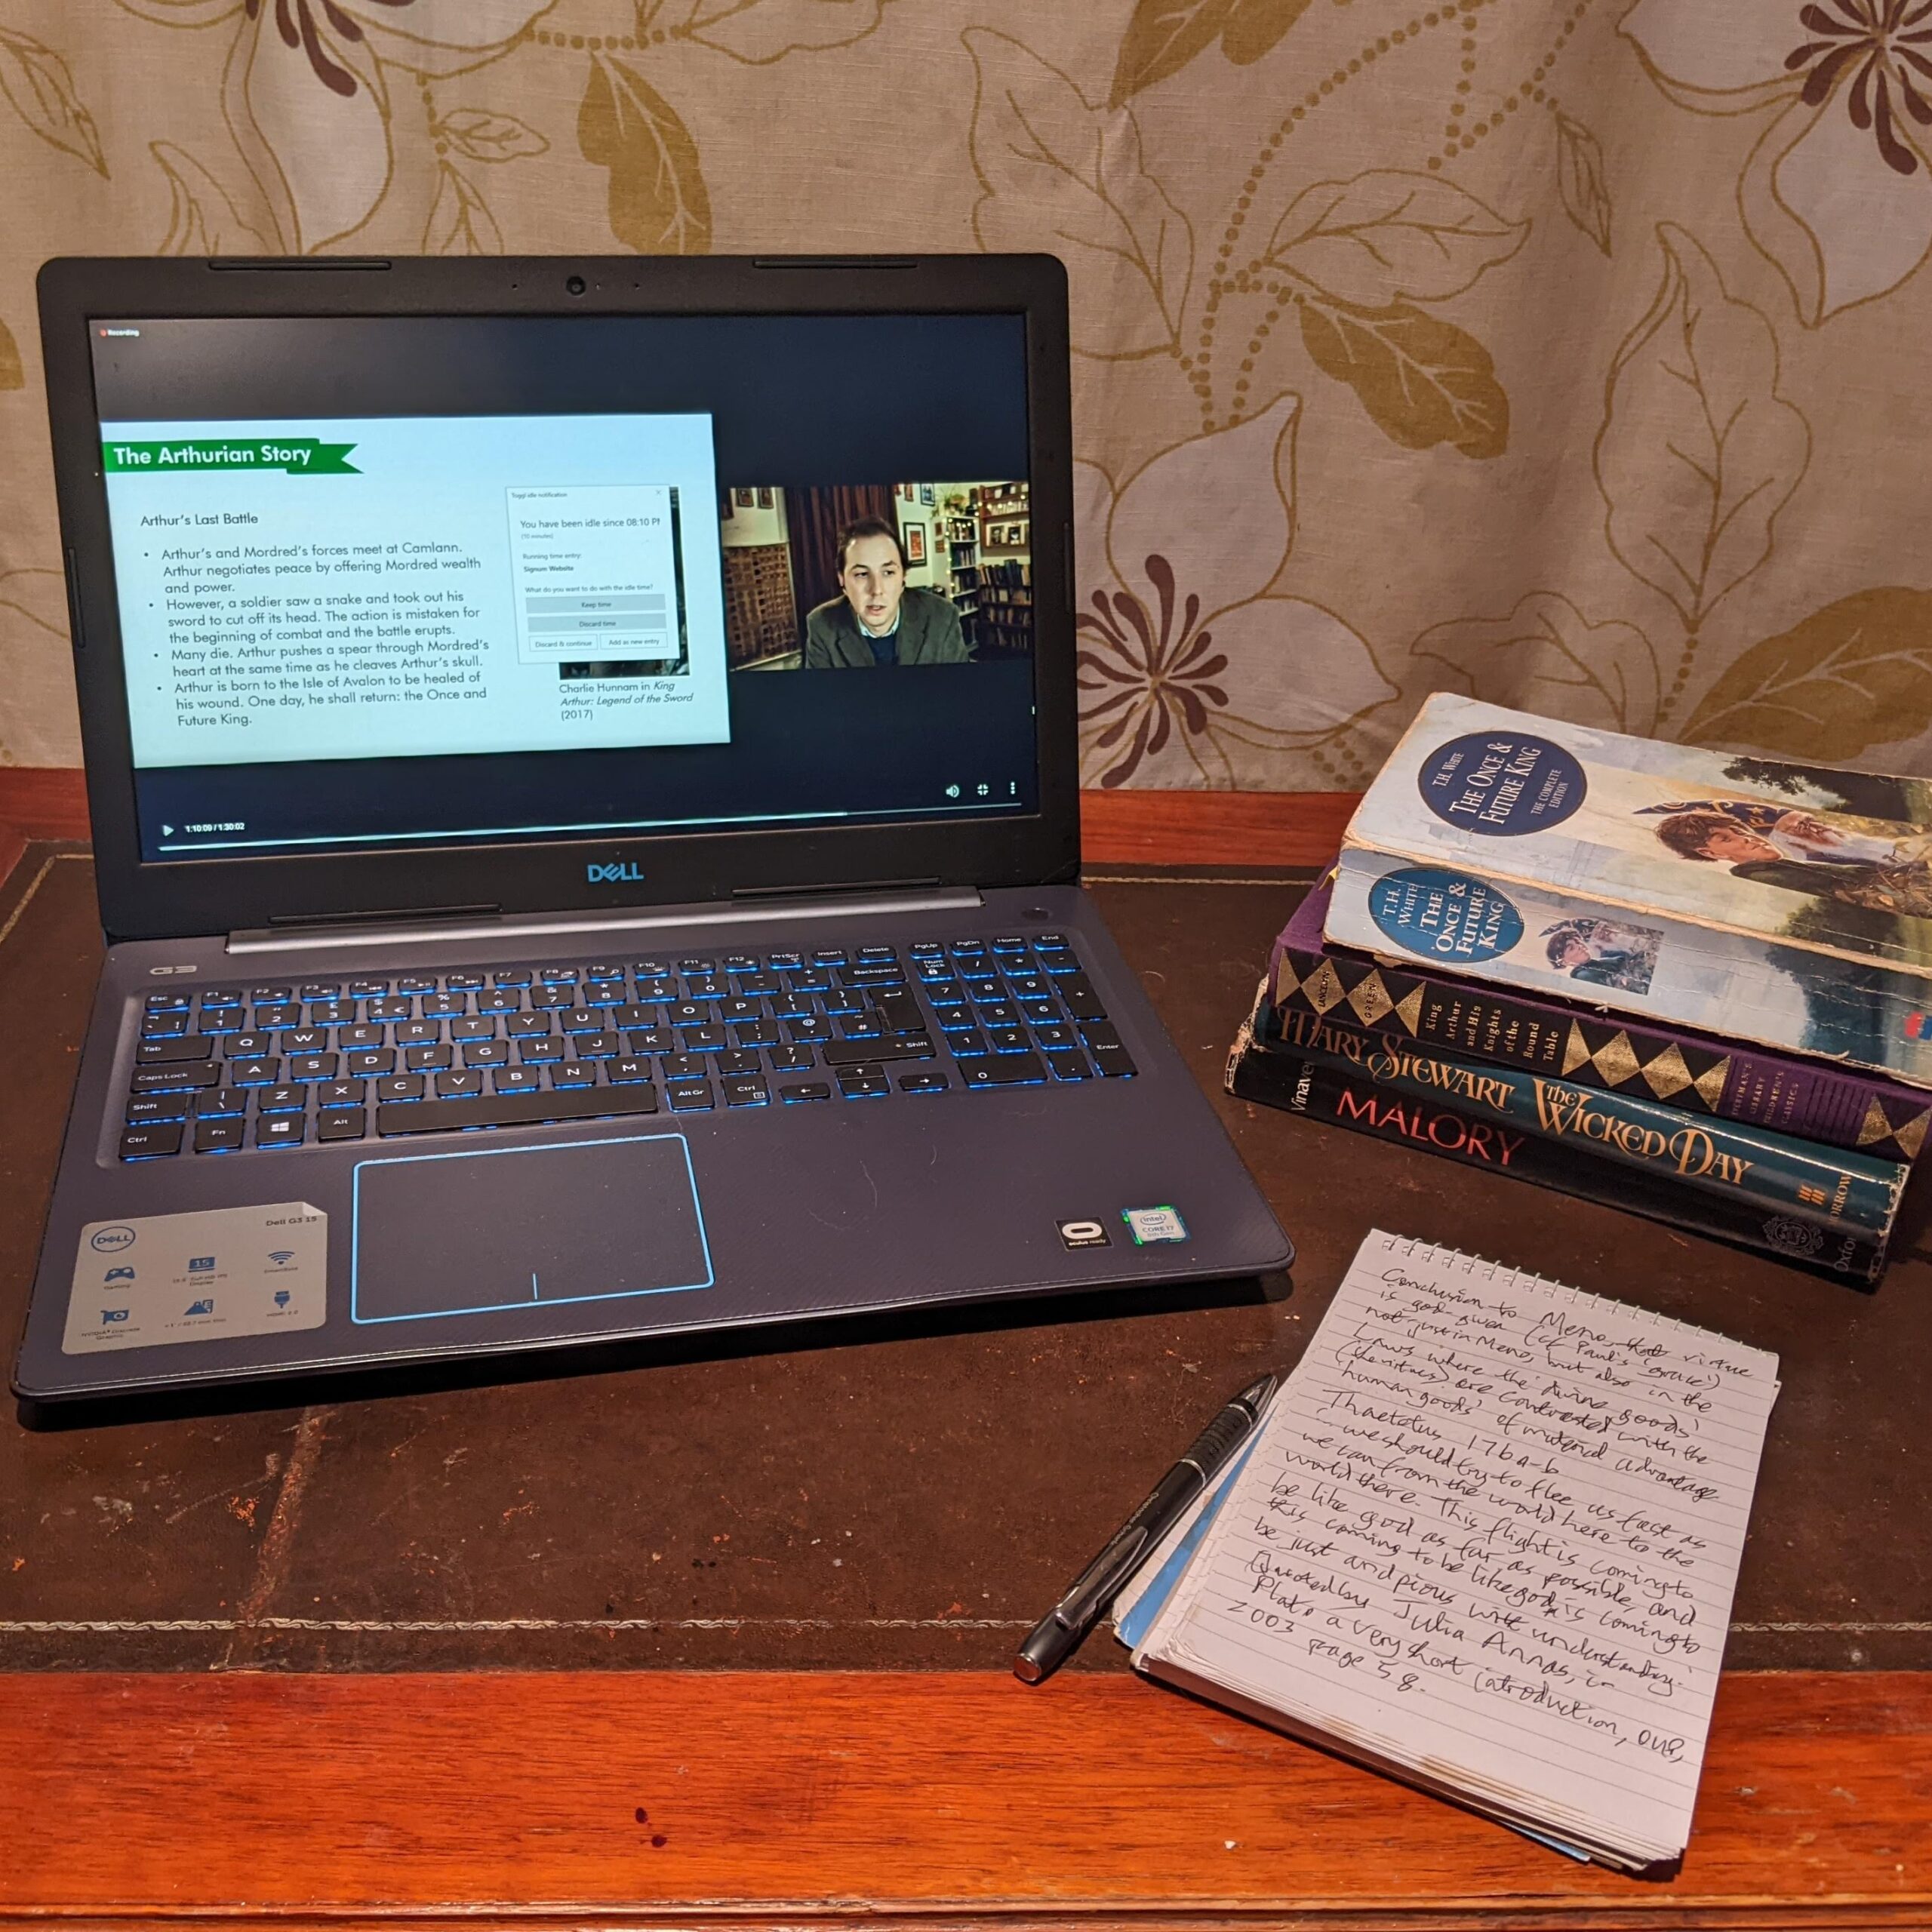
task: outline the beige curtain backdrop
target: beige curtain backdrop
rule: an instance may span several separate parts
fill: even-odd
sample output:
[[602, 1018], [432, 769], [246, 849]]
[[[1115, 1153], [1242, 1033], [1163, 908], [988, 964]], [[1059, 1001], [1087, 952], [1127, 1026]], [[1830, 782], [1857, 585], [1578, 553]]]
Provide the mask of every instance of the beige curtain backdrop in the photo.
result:
[[1084, 777], [1091, 785], [1334, 790], [1361, 784], [1426, 691], [1445, 688], [1628, 731], [1835, 761], [1932, 769], [1932, 578], [1926, 531], [1932, 415], [1932, 0], [0, 0], [0, 761], [78, 761], [32, 303], [35, 266], [60, 252], [1052, 251], [1072, 278]]

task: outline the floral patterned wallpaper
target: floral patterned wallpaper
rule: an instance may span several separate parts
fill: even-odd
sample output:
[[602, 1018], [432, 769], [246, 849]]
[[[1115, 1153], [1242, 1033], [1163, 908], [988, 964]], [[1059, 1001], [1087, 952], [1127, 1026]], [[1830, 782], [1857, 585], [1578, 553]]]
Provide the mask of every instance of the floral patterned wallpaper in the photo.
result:
[[1072, 274], [1078, 466], [1083, 767], [1090, 785], [1336, 790], [1360, 786], [1429, 690], [1443, 687], [1629, 731], [1833, 760], [1932, 768], [1932, 559], [1925, 546], [1932, 236], [1932, 0], [1093, 0], [1054, 8], [1006, 0], [0, 0], [0, 166], [8, 187], [0, 264], [0, 760], [35, 764], [78, 759], [32, 297], [35, 268], [51, 254], [1052, 250]]

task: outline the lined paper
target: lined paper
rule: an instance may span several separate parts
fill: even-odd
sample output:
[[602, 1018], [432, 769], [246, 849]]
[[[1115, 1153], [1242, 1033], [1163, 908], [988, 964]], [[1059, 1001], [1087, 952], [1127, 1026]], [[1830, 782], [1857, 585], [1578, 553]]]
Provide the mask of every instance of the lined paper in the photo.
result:
[[1303, 1726], [1582, 1844], [1647, 1862], [1676, 1857], [1686, 1841], [1764, 1430], [1777, 1388], [1776, 1357], [1704, 1331], [1472, 1257], [1377, 1232], [1364, 1244], [1300, 1364], [1276, 1399], [1241, 1475], [1134, 1660], [1207, 1680]]

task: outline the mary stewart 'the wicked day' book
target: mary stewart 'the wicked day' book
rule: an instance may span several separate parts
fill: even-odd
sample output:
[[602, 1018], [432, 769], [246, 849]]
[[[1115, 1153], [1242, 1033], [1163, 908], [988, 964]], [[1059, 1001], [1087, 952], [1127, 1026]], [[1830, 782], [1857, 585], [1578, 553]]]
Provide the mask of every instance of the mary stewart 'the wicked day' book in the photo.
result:
[[1932, 1087], [1932, 782], [1740, 757], [1603, 733], [1439, 693], [1429, 700], [1364, 796], [1347, 830], [1325, 929], [1330, 940], [1405, 961], [1786, 1050], [1831, 1057]]
[[[1666, 1023], [1644, 1025], [1431, 969], [1419, 962], [1406, 970], [1333, 944], [1324, 937], [1331, 888], [1325, 880], [1306, 895], [1275, 942], [1270, 962], [1269, 990], [1283, 1022], [1296, 1012], [1405, 1035], [1419, 1043], [1671, 1106], [1694, 1115], [1709, 1115], [1908, 1164], [1918, 1158], [1932, 1119], [1932, 1093], [1809, 1057], [1765, 1052]], [[1572, 998], [1588, 998], [1587, 983], [1574, 983]]]
[[1441, 1088], [1426, 1093], [1377, 1081], [1368, 1071], [1338, 1056], [1263, 1041], [1274, 1020], [1264, 981], [1254, 1013], [1239, 1029], [1228, 1061], [1225, 1084], [1231, 1094], [1316, 1121], [1651, 1218], [1698, 1235], [1729, 1241], [1807, 1269], [1869, 1285], [1883, 1274], [1890, 1226], [1875, 1232], [1833, 1223], [1818, 1211], [1774, 1207], [1738, 1191], [1687, 1186], [1664, 1164], [1612, 1160], [1588, 1139], [1535, 1131], [1533, 1114], [1518, 1120], [1460, 1100]]

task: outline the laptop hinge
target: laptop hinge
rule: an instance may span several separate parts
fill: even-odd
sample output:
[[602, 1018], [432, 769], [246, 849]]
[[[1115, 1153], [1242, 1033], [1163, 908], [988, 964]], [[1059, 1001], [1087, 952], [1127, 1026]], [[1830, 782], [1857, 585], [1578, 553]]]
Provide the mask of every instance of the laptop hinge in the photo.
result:
[[835, 892], [802, 890], [684, 906], [577, 909], [548, 913], [502, 914], [464, 910], [277, 924], [268, 928], [236, 931], [228, 936], [227, 950], [232, 956], [368, 947], [388, 949], [488, 940], [512, 949], [528, 941], [561, 937], [642, 934], [674, 929], [725, 928], [774, 921], [822, 922], [912, 912], [947, 912], [977, 909], [983, 902], [979, 891], [970, 887], [927, 886], [914, 889], [844, 888]]

